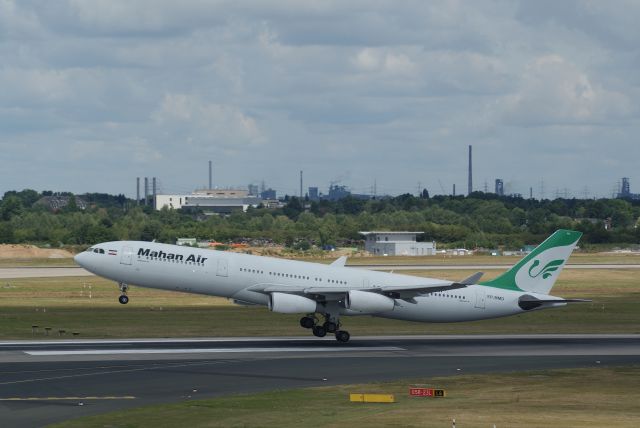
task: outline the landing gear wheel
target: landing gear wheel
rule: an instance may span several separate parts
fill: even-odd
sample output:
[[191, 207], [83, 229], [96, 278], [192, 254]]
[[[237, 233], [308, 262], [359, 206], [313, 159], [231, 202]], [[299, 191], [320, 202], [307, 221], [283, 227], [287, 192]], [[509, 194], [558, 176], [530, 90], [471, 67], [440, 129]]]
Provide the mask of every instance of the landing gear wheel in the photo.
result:
[[129, 300], [128, 296], [124, 295], [119, 296], [119, 300], [118, 298], [120, 304], [127, 304]]
[[300, 318], [300, 325], [301, 327], [309, 329], [314, 327], [315, 323], [315, 320], [312, 318], [307, 316]]
[[334, 322], [328, 321], [324, 323], [323, 326], [327, 333], [334, 333], [337, 331], [338, 327], [338, 325]]
[[348, 342], [350, 338], [350, 334], [346, 331], [344, 331], [340, 330], [335, 332], [336, 341], [344, 343]]
[[318, 337], [322, 337], [326, 336], [327, 332], [326, 330], [323, 326], [319, 326], [317, 325], [313, 327], [312, 331], [314, 336]]

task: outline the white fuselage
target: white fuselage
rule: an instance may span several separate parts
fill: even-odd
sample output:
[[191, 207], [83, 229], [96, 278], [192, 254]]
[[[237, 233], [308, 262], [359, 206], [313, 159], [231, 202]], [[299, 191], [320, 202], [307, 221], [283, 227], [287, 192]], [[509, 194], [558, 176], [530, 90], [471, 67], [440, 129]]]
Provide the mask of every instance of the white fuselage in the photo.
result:
[[[78, 263], [94, 274], [122, 283], [152, 288], [218, 296], [258, 305], [267, 305], [269, 298], [266, 293], [251, 290], [265, 286], [294, 287], [347, 287], [354, 289], [393, 285], [401, 286], [437, 284], [443, 280], [313, 263], [156, 243], [132, 241], [119, 241], [99, 244], [93, 247], [103, 252], [84, 252], [75, 257]], [[410, 299], [396, 299], [393, 310], [381, 313], [360, 313], [344, 308], [339, 312], [343, 315], [368, 315], [405, 320], [428, 322], [458, 322], [500, 317], [526, 312], [518, 306], [518, 299], [525, 293], [480, 285], [470, 285], [464, 288], [440, 292], [433, 292]]]

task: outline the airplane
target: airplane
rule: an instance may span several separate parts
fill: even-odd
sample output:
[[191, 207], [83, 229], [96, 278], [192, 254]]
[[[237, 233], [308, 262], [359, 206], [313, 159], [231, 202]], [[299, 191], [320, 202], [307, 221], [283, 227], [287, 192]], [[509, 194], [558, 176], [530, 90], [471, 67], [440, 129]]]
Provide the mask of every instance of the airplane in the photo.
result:
[[483, 272], [478, 272], [459, 282], [346, 267], [346, 257], [340, 257], [329, 265], [323, 264], [141, 241], [116, 241], [97, 244], [76, 255], [74, 259], [80, 266], [97, 275], [117, 282], [120, 290], [119, 302], [127, 305], [129, 285], [225, 297], [243, 305], [262, 305], [277, 313], [304, 314], [298, 323], [319, 338], [331, 333], [340, 342], [349, 342], [350, 333], [342, 329], [341, 316], [367, 315], [385, 318], [423, 322], [458, 322], [487, 319], [564, 306], [568, 303], [591, 301], [583, 299], [565, 299], [548, 294], [582, 234], [572, 230], [558, 230], [511, 268], [493, 280], [480, 282]]

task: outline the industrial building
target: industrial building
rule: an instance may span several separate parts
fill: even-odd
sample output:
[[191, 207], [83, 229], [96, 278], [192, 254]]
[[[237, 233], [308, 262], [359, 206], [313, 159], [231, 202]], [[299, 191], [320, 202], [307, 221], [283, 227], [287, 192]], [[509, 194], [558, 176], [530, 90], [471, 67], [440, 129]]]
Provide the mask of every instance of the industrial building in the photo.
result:
[[631, 193], [630, 186], [630, 181], [628, 177], [623, 177], [621, 183], [620, 190], [617, 195], [617, 198], [628, 199], [632, 199], [636, 200], [640, 199], [640, 194], [637, 194]]
[[495, 194], [499, 196], [504, 196], [504, 184], [503, 180], [498, 178], [499, 179], [495, 179]]
[[417, 242], [417, 236], [423, 234], [423, 232], [410, 232], [406, 231], [398, 232], [370, 231], [358, 232], [365, 237], [365, 250], [375, 255], [394, 256], [411, 256], [436, 255], [436, 245], [435, 241], [427, 242]]
[[245, 211], [251, 206], [256, 207], [263, 202], [262, 199], [256, 196], [251, 196], [247, 190], [239, 189], [206, 189], [194, 191], [192, 194], [157, 194], [154, 198], [154, 208], [159, 211], [164, 207], [172, 209], [188, 209], [201, 210], [208, 214], [229, 214], [235, 211]]

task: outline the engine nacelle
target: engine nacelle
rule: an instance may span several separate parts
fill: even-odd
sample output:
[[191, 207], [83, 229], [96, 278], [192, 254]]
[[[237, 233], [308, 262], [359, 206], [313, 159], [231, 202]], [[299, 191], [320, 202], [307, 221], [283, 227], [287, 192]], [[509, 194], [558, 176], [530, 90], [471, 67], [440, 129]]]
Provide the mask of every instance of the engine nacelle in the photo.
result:
[[316, 313], [317, 304], [314, 300], [301, 296], [284, 293], [275, 292], [270, 294], [268, 305], [269, 309], [274, 312], [291, 314], [296, 313]]
[[392, 311], [394, 309], [395, 303], [393, 299], [383, 295], [375, 293], [356, 290], [352, 290], [347, 293], [345, 301], [345, 307], [348, 309], [364, 313], [379, 313]]

